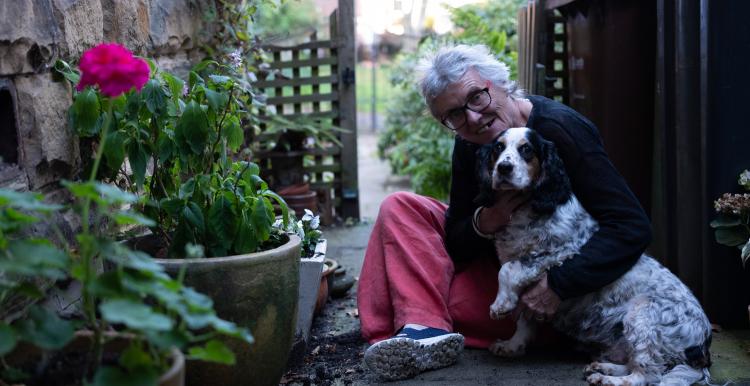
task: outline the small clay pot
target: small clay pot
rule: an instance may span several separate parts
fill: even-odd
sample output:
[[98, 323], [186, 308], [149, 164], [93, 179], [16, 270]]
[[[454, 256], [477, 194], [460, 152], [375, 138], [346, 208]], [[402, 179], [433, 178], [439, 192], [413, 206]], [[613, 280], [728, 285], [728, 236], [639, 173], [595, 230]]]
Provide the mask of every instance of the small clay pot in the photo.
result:
[[314, 313], [319, 314], [326, 304], [330, 290], [333, 284], [333, 275], [335, 271], [339, 266], [335, 260], [327, 258], [324, 261], [324, 267], [321, 276], [321, 280], [318, 292]]

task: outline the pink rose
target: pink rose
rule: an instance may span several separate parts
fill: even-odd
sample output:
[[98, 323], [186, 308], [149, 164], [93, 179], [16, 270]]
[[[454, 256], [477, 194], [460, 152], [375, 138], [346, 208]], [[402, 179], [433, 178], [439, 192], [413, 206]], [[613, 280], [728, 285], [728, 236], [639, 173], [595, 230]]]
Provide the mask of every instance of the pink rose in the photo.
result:
[[89, 85], [97, 85], [102, 93], [110, 97], [115, 97], [134, 88], [140, 91], [149, 78], [150, 69], [145, 60], [133, 57], [132, 53], [126, 48], [118, 44], [101, 44], [84, 52], [81, 58], [79, 66], [82, 73], [80, 80], [76, 88], [79, 92]]

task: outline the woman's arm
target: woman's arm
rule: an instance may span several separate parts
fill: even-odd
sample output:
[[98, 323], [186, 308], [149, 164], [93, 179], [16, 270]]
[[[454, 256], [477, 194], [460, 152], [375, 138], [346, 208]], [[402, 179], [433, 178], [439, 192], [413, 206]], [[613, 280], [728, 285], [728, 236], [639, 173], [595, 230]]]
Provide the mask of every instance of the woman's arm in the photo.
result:
[[547, 278], [550, 288], [564, 300], [598, 290], [616, 280], [632, 267], [651, 241], [651, 227], [650, 222], [639, 202], [606, 154], [597, 131], [584, 120], [572, 119], [564, 122], [546, 122], [536, 129], [546, 138], [554, 142], [564, 163], [570, 179], [573, 191], [583, 206], [599, 224], [599, 229], [581, 249], [579, 254], [565, 261], [563, 265], [550, 269]]
[[446, 223], [445, 227], [446, 235], [446, 247], [449, 254], [455, 262], [468, 261], [480, 256], [495, 256], [493, 244], [490, 240], [481, 237], [473, 230], [472, 219], [474, 212], [478, 206], [473, 200], [479, 194], [479, 185], [476, 179], [475, 162], [475, 154], [477, 147], [457, 138], [454, 143], [454, 147], [452, 159], [452, 170], [449, 207], [446, 213]]

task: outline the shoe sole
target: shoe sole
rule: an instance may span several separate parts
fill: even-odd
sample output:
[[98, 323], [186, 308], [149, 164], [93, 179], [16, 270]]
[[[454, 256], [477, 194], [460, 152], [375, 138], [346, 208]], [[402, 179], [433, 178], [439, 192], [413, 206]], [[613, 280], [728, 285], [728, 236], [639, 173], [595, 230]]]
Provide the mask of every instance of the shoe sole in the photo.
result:
[[462, 335], [456, 334], [452, 334], [448, 336], [427, 344], [408, 338], [392, 338], [376, 343], [367, 350], [364, 357], [364, 361], [368, 368], [385, 380], [399, 380], [413, 377], [424, 371], [436, 369], [451, 365], [456, 362], [464, 346], [464, 339]]

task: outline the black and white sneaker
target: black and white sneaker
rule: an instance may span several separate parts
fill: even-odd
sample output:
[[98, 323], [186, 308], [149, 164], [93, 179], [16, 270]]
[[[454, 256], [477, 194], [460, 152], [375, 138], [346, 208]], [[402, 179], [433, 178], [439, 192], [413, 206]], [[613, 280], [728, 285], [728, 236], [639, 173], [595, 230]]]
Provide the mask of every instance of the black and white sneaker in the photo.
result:
[[407, 324], [393, 337], [373, 344], [365, 351], [364, 360], [368, 368], [385, 380], [396, 380], [410, 378], [424, 371], [441, 368], [454, 364], [463, 350], [464, 344], [464, 338], [461, 334], [448, 332], [444, 330], [417, 325]]

